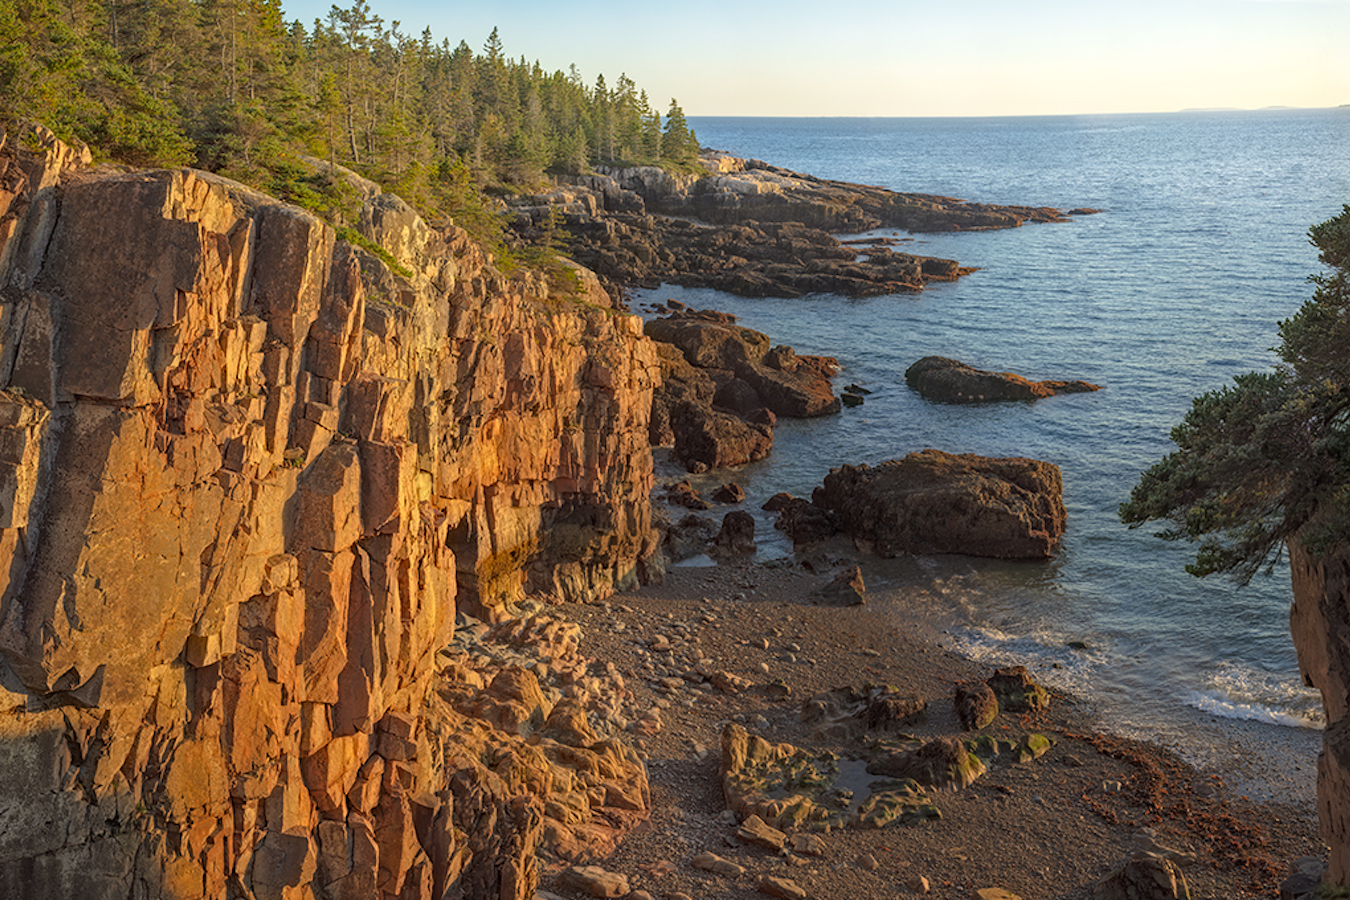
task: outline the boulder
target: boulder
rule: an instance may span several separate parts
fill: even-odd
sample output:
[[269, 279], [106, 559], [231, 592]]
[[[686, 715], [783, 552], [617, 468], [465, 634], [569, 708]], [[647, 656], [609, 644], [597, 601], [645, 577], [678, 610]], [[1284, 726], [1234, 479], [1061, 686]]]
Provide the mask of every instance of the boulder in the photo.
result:
[[1190, 900], [1191, 896], [1183, 873], [1177, 864], [1167, 859], [1148, 856], [1128, 861], [1119, 869], [1093, 887], [1091, 895], [1092, 900]]
[[862, 548], [890, 558], [902, 554], [956, 553], [997, 558], [1045, 559], [1051, 556], [1064, 530], [1066, 515], [1062, 500], [1062, 482], [1058, 466], [1024, 458], [991, 458], [927, 450], [873, 466], [845, 466], [831, 471], [813, 497], [813, 502]]
[[986, 772], [986, 767], [981, 759], [968, 751], [965, 744], [959, 738], [941, 737], [928, 742], [913, 750], [894, 753], [868, 763], [867, 770], [870, 774], [912, 779], [920, 785], [937, 788], [964, 788]]
[[820, 542], [834, 535], [838, 530], [832, 517], [827, 511], [807, 500], [783, 495], [781, 501], [777, 495], [769, 501], [774, 503], [780, 513], [774, 527], [783, 531], [792, 539], [794, 545], [808, 545]]
[[719, 533], [717, 524], [710, 518], [690, 514], [685, 516], [667, 531], [664, 542], [667, 553], [673, 561], [679, 561], [705, 552], [707, 546]]
[[860, 566], [855, 565], [840, 571], [831, 581], [816, 591], [812, 599], [818, 603], [843, 606], [848, 605], [860, 605], [866, 603], [866, 589]]
[[738, 554], [749, 554], [754, 552], [756, 548], [754, 537], [755, 523], [752, 515], [742, 510], [734, 510], [725, 514], [721, 528], [714, 541], [714, 545], [721, 550]]
[[743, 488], [734, 483], [725, 483], [713, 493], [713, 500], [719, 503], [730, 504], [742, 503], [746, 498], [746, 494]]
[[959, 684], [955, 691], [954, 703], [961, 726], [964, 730], [976, 730], [986, 727], [997, 718], [999, 711], [999, 703], [994, 691], [985, 683]]
[[952, 403], [966, 403], [1000, 401], [1029, 401], [1059, 394], [1079, 393], [1097, 391], [1101, 387], [1082, 381], [1046, 381], [1032, 382], [1019, 375], [980, 370], [959, 361], [939, 356], [923, 357], [908, 368], [904, 376], [908, 385], [927, 399]]
[[1021, 713], [1034, 712], [1048, 707], [1050, 702], [1049, 693], [1032, 679], [1023, 665], [1000, 668], [985, 683], [997, 699], [997, 707], [1005, 711]]
[[765, 458], [772, 449], [773, 437], [771, 429], [764, 425], [750, 424], [736, 416], [710, 407], [698, 407], [691, 404], [683, 404], [671, 413], [671, 426], [674, 437], [674, 452], [690, 472], [700, 472], [740, 465]]

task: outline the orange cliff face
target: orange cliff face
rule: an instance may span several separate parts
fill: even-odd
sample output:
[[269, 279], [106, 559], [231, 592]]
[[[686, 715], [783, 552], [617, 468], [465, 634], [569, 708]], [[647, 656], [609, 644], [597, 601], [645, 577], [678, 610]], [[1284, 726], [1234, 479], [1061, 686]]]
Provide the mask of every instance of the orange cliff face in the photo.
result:
[[[616, 311], [588, 272], [581, 299], [551, 297], [543, 278], [506, 278], [460, 229], [433, 230], [395, 196], [369, 198], [359, 230], [392, 253], [403, 273], [341, 240], [319, 219], [232, 182], [190, 170], [126, 173], [99, 169], [39, 128], [0, 145], [0, 771], [0, 896], [105, 896], [194, 897], [332, 897], [531, 896], [539, 841], [576, 856], [608, 840], [646, 809], [646, 775], [631, 748], [586, 717], [618, 684], [561, 697], [568, 678], [585, 682], [588, 663], [545, 617], [512, 621], [521, 597], [590, 600], [649, 573], [656, 544], [648, 501], [652, 475], [647, 425], [658, 362], [637, 318]], [[447, 656], [460, 612], [552, 657], [547, 681], [523, 668]], [[590, 825], [609, 804], [608, 831]]]

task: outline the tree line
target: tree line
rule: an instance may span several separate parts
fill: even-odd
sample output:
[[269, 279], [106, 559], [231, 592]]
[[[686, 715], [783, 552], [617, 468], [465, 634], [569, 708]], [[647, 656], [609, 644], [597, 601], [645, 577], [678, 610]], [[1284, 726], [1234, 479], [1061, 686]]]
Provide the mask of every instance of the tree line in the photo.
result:
[[679, 169], [695, 166], [699, 144], [673, 98], [664, 118], [632, 80], [622, 74], [611, 88], [602, 75], [588, 85], [574, 64], [566, 74], [507, 56], [496, 28], [477, 53], [465, 42], [434, 41], [429, 28], [416, 37], [377, 15], [365, 0], [356, 0], [308, 26], [285, 18], [280, 0], [0, 0], [0, 116], [40, 121], [63, 137], [84, 140], [98, 156], [144, 166], [195, 165], [254, 185], [343, 220], [345, 206], [339, 186], [314, 161], [346, 166], [429, 211], [469, 212], [478, 191], [520, 191], [540, 185], [548, 174], [580, 173], [597, 164], [656, 165]]

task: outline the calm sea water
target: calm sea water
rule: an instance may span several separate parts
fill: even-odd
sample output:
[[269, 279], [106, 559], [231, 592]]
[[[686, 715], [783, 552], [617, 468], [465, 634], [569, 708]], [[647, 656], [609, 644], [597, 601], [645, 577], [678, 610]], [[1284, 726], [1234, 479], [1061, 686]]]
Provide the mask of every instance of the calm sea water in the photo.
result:
[[[806, 496], [832, 466], [894, 458], [923, 448], [1040, 458], [1062, 467], [1069, 526], [1061, 551], [1050, 563], [1006, 563], [952, 556], [868, 563], [869, 586], [918, 582], [928, 587], [904, 614], [942, 630], [950, 646], [977, 659], [1031, 664], [1048, 680], [1092, 697], [1115, 727], [1152, 737], [1185, 735], [1197, 718], [1240, 718], [1305, 728], [1319, 725], [1319, 702], [1301, 683], [1288, 631], [1289, 581], [1284, 568], [1247, 586], [1184, 574], [1190, 549], [1120, 525], [1116, 511], [1141, 471], [1172, 449], [1167, 435], [1198, 393], [1224, 386], [1235, 374], [1272, 365], [1277, 323], [1311, 295], [1305, 278], [1319, 268], [1306, 231], [1350, 202], [1350, 109], [975, 119], [690, 119], [703, 145], [816, 175], [979, 201], [1104, 210], [1068, 223], [970, 234], [918, 235], [897, 249], [956, 259], [981, 271], [920, 294], [853, 300], [829, 294], [794, 300], [740, 298], [719, 292], [665, 287], [638, 295], [640, 304], [674, 297], [697, 307], [721, 309], [801, 352], [837, 356], [845, 368], [837, 383], [858, 382], [872, 391], [864, 406], [824, 420], [779, 423], [773, 456], [734, 475], [760, 501], [779, 489]], [[902, 374], [912, 362], [931, 353], [1035, 378], [1082, 378], [1105, 386], [1103, 391], [1020, 404], [961, 407], [929, 403], [906, 388]]]

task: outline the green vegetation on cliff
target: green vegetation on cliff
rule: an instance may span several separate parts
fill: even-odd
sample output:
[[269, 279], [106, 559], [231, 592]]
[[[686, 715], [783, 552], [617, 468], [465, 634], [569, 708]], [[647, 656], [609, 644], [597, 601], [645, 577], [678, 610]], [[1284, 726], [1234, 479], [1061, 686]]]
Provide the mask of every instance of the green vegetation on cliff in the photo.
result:
[[1249, 373], [1236, 377], [1232, 386], [1199, 396], [1171, 436], [1179, 449], [1145, 472], [1120, 510], [1121, 519], [1134, 526], [1156, 519], [1171, 523], [1159, 536], [1200, 542], [1195, 560], [1187, 569], [1197, 576], [1226, 571], [1246, 580], [1278, 559], [1284, 543], [1310, 523], [1315, 523], [1301, 537], [1312, 551], [1350, 535], [1350, 283], [1350, 205], [1341, 214], [1311, 229], [1310, 237], [1328, 271], [1312, 277], [1315, 293], [1295, 315], [1280, 324], [1279, 364], [1271, 371]]
[[664, 125], [643, 91], [622, 74], [612, 89], [601, 76], [588, 87], [578, 71], [545, 73], [539, 64], [508, 58], [495, 28], [478, 54], [464, 42], [434, 41], [429, 30], [416, 37], [385, 21], [361, 0], [309, 25], [285, 20], [280, 0], [0, 0], [0, 109], [5, 117], [41, 121], [63, 138], [84, 140], [101, 157], [141, 166], [191, 164], [269, 190], [346, 225], [356, 202], [334, 168], [344, 166], [399, 194], [428, 214], [449, 214], [478, 234], [494, 235], [497, 226], [481, 191], [519, 191], [539, 185], [548, 173], [578, 173], [599, 162], [686, 167], [697, 154], [697, 142], [673, 100]]

